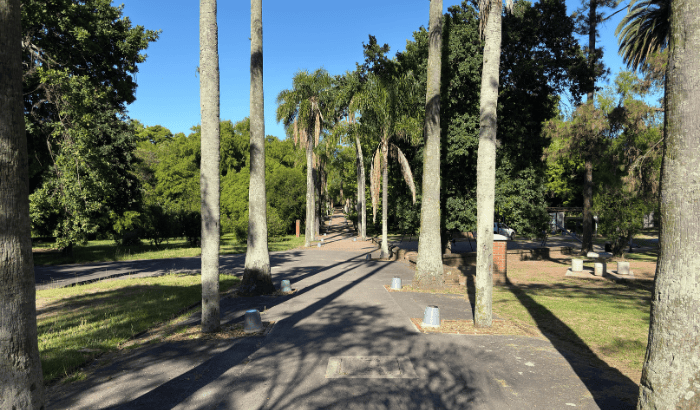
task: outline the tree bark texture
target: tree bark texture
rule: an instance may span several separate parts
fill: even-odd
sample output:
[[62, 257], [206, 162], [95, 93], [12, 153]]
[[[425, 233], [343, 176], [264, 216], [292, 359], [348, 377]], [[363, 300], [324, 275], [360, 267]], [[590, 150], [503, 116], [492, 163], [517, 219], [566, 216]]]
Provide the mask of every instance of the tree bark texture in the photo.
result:
[[357, 150], [357, 154], [358, 168], [357, 172], [358, 178], [358, 199], [357, 203], [358, 211], [358, 221], [359, 229], [358, 234], [361, 240], [366, 240], [366, 201], [365, 174], [363, 154], [359, 137], [355, 136], [355, 143]]
[[483, 57], [483, 65], [480, 101], [480, 121], [479, 142], [477, 164], [477, 252], [475, 285], [476, 295], [474, 322], [476, 327], [490, 327], [492, 323], [492, 287], [493, 265], [493, 233], [495, 186], [496, 140], [497, 134], [497, 102], [498, 94], [501, 39], [501, 22], [502, 6], [500, 0], [491, 0], [491, 9], [485, 27], [485, 45]]
[[424, 132], [425, 136], [424, 166], [423, 175], [420, 232], [416, 267], [413, 283], [418, 287], [422, 288], [443, 287], [444, 283], [442, 258], [440, 200], [440, 131], [440, 86], [443, 15], [442, 14], [442, 0], [430, 0], [429, 39], [430, 44], [427, 73], [427, 85]]
[[381, 148], [382, 162], [381, 166], [382, 178], [382, 231], [381, 248], [380, 259], [389, 258], [390, 256], [388, 245], [388, 192], [388, 138], [385, 132], [381, 144]]
[[311, 242], [315, 240], [314, 229], [315, 231], [315, 221], [314, 223], [315, 215], [315, 194], [314, 179], [313, 142], [311, 141], [307, 141], [306, 150], [307, 174], [306, 212], [305, 241], [305, 247], [311, 247]]
[[217, 7], [216, 0], [200, 0], [200, 95], [201, 117], [201, 154], [200, 177], [201, 201], [201, 264], [202, 290], [202, 332], [213, 332], [218, 330], [220, 326], [219, 288], [220, 189], [219, 170], [220, 153], [219, 142], [219, 92], [218, 32], [217, 21]]
[[35, 288], [28, 201], [29, 194], [27, 145], [23, 112], [22, 83], [20, 5], [20, 0], [0, 0], [0, 262], [0, 346], [0, 409], [43, 409], [45, 400], [42, 370], [38, 349], [36, 315]]
[[696, 0], [676, 0], [671, 3], [669, 58], [666, 84], [667, 108], [661, 187], [661, 219], [660, 250], [651, 309], [651, 317], [648, 344], [642, 375], [638, 409], [700, 409], [700, 253], [698, 248], [700, 238], [700, 116], [700, 12]]
[[266, 294], [273, 293], [275, 289], [272, 282], [268, 244], [266, 187], [265, 182], [265, 135], [263, 81], [263, 36], [262, 13], [262, 0], [251, 0], [251, 52], [250, 69], [251, 75], [250, 98], [250, 167], [248, 240], [244, 272], [240, 290], [243, 294]]

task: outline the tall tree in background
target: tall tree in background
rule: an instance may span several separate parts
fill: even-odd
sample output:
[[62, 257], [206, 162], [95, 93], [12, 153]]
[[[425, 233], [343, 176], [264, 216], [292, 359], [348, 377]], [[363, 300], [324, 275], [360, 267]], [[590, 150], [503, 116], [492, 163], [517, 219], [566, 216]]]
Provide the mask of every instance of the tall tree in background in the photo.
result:
[[501, 40], [501, 28], [502, 6], [501, 0], [480, 0], [479, 6], [480, 20], [480, 31], [485, 41], [483, 59], [480, 102], [480, 124], [477, 166], [477, 246], [476, 275], [475, 283], [476, 297], [474, 323], [476, 327], [490, 327], [492, 323], [493, 230], [495, 187], [496, 143], [497, 131], [497, 110]]
[[[598, 24], [606, 19], [602, 14], [598, 12], [598, 7], [615, 7], [619, 2], [619, 0], [583, 0], [583, 7], [579, 9], [578, 30], [580, 34], [584, 35], [588, 34], [589, 40], [588, 49], [589, 71], [589, 76], [586, 87], [587, 89], [587, 99], [586, 104], [594, 105], [595, 85], [596, 79], [604, 73], [603, 67], [599, 63], [602, 59], [602, 49], [596, 49], [597, 27]], [[592, 207], [593, 195], [593, 156], [596, 149], [591, 149], [592, 152], [584, 156], [584, 163], [585, 171], [583, 195], [583, 224], [582, 247], [581, 252], [586, 253], [593, 250], [593, 244], [592, 239], [594, 226], [593, 221]], [[588, 13], [587, 18], [584, 12], [587, 7]]]
[[440, 209], [440, 106], [440, 85], [442, 50], [442, 31], [443, 27], [442, 0], [430, 0], [429, 36], [430, 42], [427, 73], [427, 87], [425, 109], [425, 123], [424, 128], [425, 142], [422, 189], [421, 219], [417, 263], [413, 282], [419, 287], [440, 287], [444, 285], [440, 229], [441, 222]]
[[219, 282], [220, 209], [220, 179], [219, 166], [220, 158], [219, 125], [220, 101], [217, 12], [217, 0], [200, 0], [200, 70], [201, 140], [200, 190], [201, 194], [201, 266], [202, 288], [202, 332], [213, 332], [218, 330], [220, 326]]
[[413, 204], [416, 199], [415, 185], [409, 162], [399, 147], [390, 142], [394, 137], [414, 142], [419, 136], [421, 131], [419, 120], [415, 117], [412, 104], [416, 97], [415, 79], [410, 76], [384, 76], [379, 74], [369, 73], [361, 91], [356, 94], [350, 107], [350, 111], [359, 111], [361, 114], [359, 132], [365, 135], [373, 135], [378, 141], [378, 146], [373, 156], [370, 174], [370, 191], [372, 199], [373, 215], [375, 220], [381, 185], [382, 205], [382, 233], [380, 258], [390, 258], [388, 243], [388, 170], [389, 155], [396, 158], [400, 165], [403, 177], [412, 194]]
[[315, 183], [318, 173], [314, 159], [314, 149], [319, 143], [324, 115], [328, 114], [329, 89], [331, 85], [331, 78], [326, 70], [319, 69], [314, 72], [300, 71], [294, 75], [292, 90], [283, 90], [277, 97], [278, 107], [276, 113], [277, 121], [283, 121], [286, 130], [293, 136], [295, 144], [299, 144], [306, 151], [307, 169], [307, 200], [305, 234], [305, 246], [309, 248], [311, 241], [315, 241], [316, 213], [316, 196]]
[[271, 279], [271, 272], [267, 241], [268, 234], [266, 209], [267, 205], [265, 179], [265, 137], [264, 114], [263, 75], [263, 37], [262, 14], [262, 0], [251, 0], [251, 52], [250, 125], [250, 175], [249, 198], [249, 218], [247, 248], [244, 273], [240, 290], [245, 294], [266, 294], [274, 292], [274, 286]]
[[0, 265], [0, 409], [44, 409], [44, 386], [37, 339], [35, 288], [30, 229], [28, 196], [27, 141], [25, 135], [25, 125], [22, 109], [22, 84], [20, 6], [20, 0], [0, 0], [0, 253], [2, 261]]
[[697, 249], [700, 237], [700, 121], [698, 114], [700, 107], [700, 10], [694, 0], [676, 0], [671, 4], [669, 47], [669, 63], [667, 75], [667, 108], [661, 186], [661, 218], [660, 251], [652, 303], [648, 345], [642, 375], [638, 409], [700, 409], [700, 315], [700, 254]]

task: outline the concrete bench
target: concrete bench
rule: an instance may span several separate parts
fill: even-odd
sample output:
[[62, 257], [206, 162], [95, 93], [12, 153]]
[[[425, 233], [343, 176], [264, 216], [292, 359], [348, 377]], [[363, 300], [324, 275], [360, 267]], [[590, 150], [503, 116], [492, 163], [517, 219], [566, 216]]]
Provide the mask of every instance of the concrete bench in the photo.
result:
[[[610, 253], [604, 252], [599, 253], [593, 252], [588, 252], [586, 256], [590, 260], [594, 260], [594, 276], [604, 276], [607, 272], [607, 261], [614, 256]], [[571, 272], [582, 272], [583, 270], [584, 259], [576, 259], [572, 259]]]

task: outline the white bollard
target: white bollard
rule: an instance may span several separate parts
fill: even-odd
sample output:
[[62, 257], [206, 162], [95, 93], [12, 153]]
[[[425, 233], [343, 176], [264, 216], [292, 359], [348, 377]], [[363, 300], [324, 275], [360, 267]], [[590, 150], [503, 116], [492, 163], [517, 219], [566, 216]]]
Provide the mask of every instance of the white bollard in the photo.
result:
[[572, 272], [582, 272], [583, 270], [583, 260], [581, 259], [572, 259]]

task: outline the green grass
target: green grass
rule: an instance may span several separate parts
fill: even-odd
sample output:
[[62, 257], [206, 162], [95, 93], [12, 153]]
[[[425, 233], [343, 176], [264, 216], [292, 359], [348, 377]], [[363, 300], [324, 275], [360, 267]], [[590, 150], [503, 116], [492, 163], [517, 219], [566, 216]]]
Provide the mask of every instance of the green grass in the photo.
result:
[[605, 281], [591, 281], [571, 279], [564, 279], [553, 283], [545, 278], [534, 277], [529, 284], [506, 287], [495, 287], [493, 295], [493, 307], [500, 315], [537, 327], [546, 334], [556, 337], [580, 352], [592, 353], [607, 363], [610, 367], [615, 367], [638, 383], [647, 345], [650, 305], [653, 283], [649, 281], [641, 281], [624, 284]]
[[[35, 245], [34, 254], [34, 265], [49, 265], [72, 264], [95, 262], [116, 261], [148, 259], [161, 259], [181, 257], [190, 257], [199, 256], [201, 252], [200, 247], [192, 247], [183, 239], [172, 239], [166, 243], [161, 244], [158, 248], [147, 243], [130, 246], [117, 246], [113, 240], [101, 240], [91, 241], [86, 245], [82, 246], [78, 245], [74, 247], [72, 256], [62, 255], [59, 251], [40, 252], [38, 248], [47, 249], [40, 243]], [[268, 242], [269, 251], [282, 251], [297, 248], [304, 245], [304, 236], [297, 238], [293, 235], [289, 235], [281, 237], [270, 238]], [[231, 254], [246, 253], [247, 244], [237, 242], [232, 235], [224, 235], [221, 239], [220, 254]]]
[[[39, 347], [45, 381], [49, 382], [65, 376], [78, 381], [82, 376], [74, 370], [103, 353], [116, 350], [118, 346], [137, 334], [182, 314], [184, 309], [201, 300], [201, 277], [198, 273], [165, 275], [160, 277], [97, 282], [92, 284], [58, 289], [37, 291], [38, 337]], [[220, 275], [220, 288], [223, 293], [239, 283], [239, 278], [229, 275]]]

